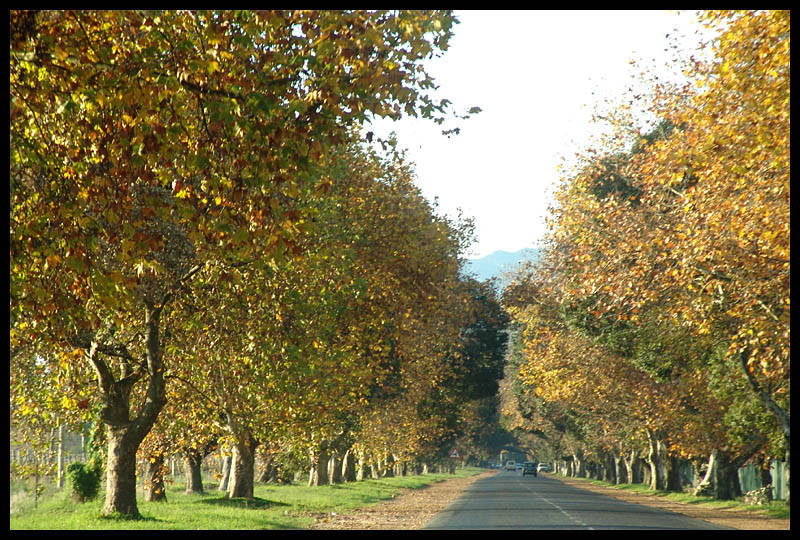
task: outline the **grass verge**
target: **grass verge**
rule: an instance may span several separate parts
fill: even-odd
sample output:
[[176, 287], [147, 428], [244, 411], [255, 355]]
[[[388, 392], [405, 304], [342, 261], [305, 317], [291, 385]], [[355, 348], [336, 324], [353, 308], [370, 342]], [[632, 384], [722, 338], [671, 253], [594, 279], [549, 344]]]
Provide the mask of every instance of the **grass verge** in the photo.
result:
[[417, 489], [448, 479], [472, 476], [486, 471], [475, 467], [458, 468], [454, 475], [443, 473], [374, 479], [326, 486], [312, 487], [297, 483], [282, 485], [256, 484], [253, 499], [228, 499], [216, 489], [216, 484], [205, 482], [206, 494], [185, 494], [183, 487], [176, 482], [167, 489], [167, 503], [146, 503], [139, 492], [138, 506], [142, 519], [130, 520], [101, 516], [104, 493], [100, 494], [97, 499], [81, 504], [73, 502], [65, 491], [57, 492], [41, 499], [36, 509], [29, 505], [22, 505], [10, 515], [10, 529], [62, 530], [67, 529], [92, 530], [142, 530], [165, 529], [196, 530], [229, 529], [303, 529], [312, 526], [317, 515], [333, 512], [341, 513], [364, 507], [392, 498], [403, 488]]
[[689, 493], [681, 492], [670, 492], [662, 490], [651, 490], [646, 484], [612, 484], [605, 481], [594, 479], [570, 477], [569, 479], [583, 481], [605, 487], [623, 490], [628, 492], [661, 497], [667, 500], [680, 503], [696, 505], [702, 507], [724, 510], [728, 509], [752, 511], [761, 513], [771, 518], [790, 519], [790, 509], [785, 501], [773, 501], [766, 505], [749, 505], [744, 503], [742, 497], [732, 500], [721, 500], [706, 496], [695, 496]]

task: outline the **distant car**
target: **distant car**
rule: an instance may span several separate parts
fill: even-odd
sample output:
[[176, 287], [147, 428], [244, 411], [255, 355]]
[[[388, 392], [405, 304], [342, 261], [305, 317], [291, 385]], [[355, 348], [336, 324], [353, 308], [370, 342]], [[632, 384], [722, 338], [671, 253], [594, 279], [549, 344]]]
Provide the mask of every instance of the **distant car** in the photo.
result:
[[505, 466], [505, 470], [515, 470], [516, 466], [515, 462], [513, 461], [508, 461]]
[[535, 477], [537, 476], [537, 468], [535, 463], [531, 462], [524, 462], [522, 465], [522, 475], [531, 474]]
[[518, 471], [522, 469], [522, 465], [521, 463], [517, 463], [516, 466], [516, 470], [518, 470]]
[[539, 463], [537, 468], [538, 472], [550, 472], [550, 468], [548, 464], [544, 463]]

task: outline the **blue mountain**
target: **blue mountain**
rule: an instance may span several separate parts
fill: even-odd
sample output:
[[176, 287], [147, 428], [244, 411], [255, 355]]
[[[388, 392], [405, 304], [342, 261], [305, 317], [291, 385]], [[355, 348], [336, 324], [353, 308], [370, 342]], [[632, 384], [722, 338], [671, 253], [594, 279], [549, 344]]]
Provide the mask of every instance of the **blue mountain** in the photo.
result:
[[502, 274], [518, 270], [520, 264], [528, 261], [533, 262], [537, 262], [539, 255], [539, 250], [531, 248], [527, 248], [514, 252], [508, 252], [500, 250], [494, 252], [484, 257], [476, 259], [468, 259], [464, 269], [465, 273], [481, 281], [497, 276], [502, 285], [506, 284]]

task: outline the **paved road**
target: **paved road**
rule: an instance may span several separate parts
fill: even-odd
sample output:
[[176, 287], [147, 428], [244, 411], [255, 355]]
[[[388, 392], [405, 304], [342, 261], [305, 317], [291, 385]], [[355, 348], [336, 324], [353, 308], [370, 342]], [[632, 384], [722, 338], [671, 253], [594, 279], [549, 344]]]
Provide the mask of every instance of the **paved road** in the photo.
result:
[[472, 484], [452, 503], [428, 522], [424, 529], [688, 529], [693, 530], [726, 528], [671, 512], [625, 502], [610, 497], [569, 486], [558, 481], [556, 476], [545, 474], [523, 476], [518, 471], [501, 471], [493, 476], [478, 480]]

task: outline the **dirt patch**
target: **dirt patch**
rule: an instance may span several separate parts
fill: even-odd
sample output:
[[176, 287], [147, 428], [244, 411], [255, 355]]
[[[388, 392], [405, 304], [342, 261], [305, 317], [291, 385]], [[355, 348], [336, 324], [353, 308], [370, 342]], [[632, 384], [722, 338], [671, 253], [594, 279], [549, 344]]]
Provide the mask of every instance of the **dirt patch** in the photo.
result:
[[[431, 519], [459, 496], [464, 489], [477, 480], [493, 475], [498, 471], [489, 471], [471, 477], [450, 479], [419, 489], [404, 489], [398, 492], [393, 499], [386, 501], [345, 514], [318, 515], [312, 529], [399, 530], [420, 529]], [[624, 501], [667, 510], [720, 525], [745, 530], [790, 530], [789, 519], [774, 519], [755, 512], [705, 508], [694, 505], [669, 501], [657, 496], [630, 492], [596, 485], [588, 482], [554, 475], [548, 475], [566, 484], [590, 491], [604, 494]]]
[[756, 512], [732, 509], [719, 509], [704, 507], [692, 504], [671, 501], [655, 495], [631, 492], [614, 488], [596, 485], [589, 482], [556, 475], [549, 475], [567, 485], [610, 496], [623, 501], [666, 510], [703, 520], [718, 525], [744, 530], [790, 530], [790, 520], [772, 518]]
[[493, 475], [497, 471], [490, 471], [469, 477], [449, 479], [418, 489], [401, 489], [393, 499], [381, 502], [355, 511], [351, 513], [317, 516], [317, 522], [311, 529], [396, 530], [421, 529], [427, 522], [459, 496], [465, 488], [477, 480]]

